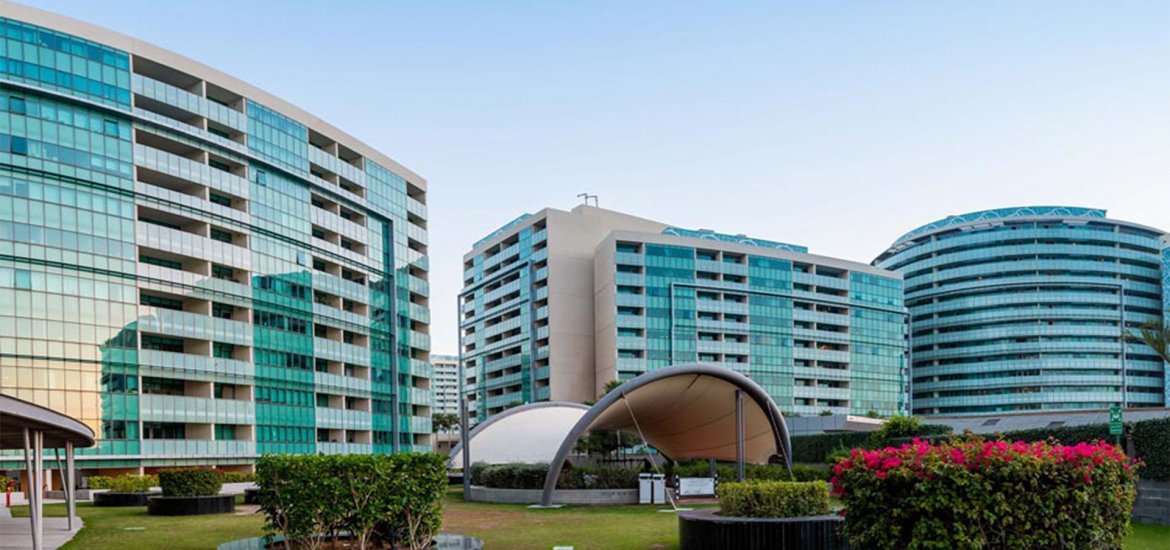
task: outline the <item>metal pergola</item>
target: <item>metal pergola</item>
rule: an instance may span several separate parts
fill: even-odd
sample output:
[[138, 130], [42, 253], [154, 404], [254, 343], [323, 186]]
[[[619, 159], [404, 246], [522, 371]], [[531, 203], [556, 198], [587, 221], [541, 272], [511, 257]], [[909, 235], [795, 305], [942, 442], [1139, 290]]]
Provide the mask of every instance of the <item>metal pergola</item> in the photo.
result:
[[[67, 507], [67, 529], [72, 532], [75, 521], [75, 475], [74, 450], [78, 447], [91, 447], [96, 443], [93, 431], [79, 420], [29, 402], [0, 393], [0, 449], [23, 449], [26, 470], [32, 545], [33, 550], [42, 550], [44, 541], [43, 499], [44, 476], [44, 452], [46, 448], [57, 450], [65, 448], [66, 463], [60, 474]], [[57, 453], [57, 463], [60, 468], [60, 457]]]

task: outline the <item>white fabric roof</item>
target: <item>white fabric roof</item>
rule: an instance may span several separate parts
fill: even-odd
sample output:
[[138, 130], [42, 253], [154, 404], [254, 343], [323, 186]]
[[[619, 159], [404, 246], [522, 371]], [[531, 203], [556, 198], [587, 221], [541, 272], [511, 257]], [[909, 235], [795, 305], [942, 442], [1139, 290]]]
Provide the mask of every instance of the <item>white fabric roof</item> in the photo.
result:
[[[471, 431], [470, 452], [471, 463], [481, 462], [495, 464], [518, 462], [529, 463], [546, 463], [552, 460], [558, 448], [570, 430], [589, 408], [584, 405], [575, 403], [553, 402], [541, 402], [511, 409], [490, 418]], [[457, 444], [450, 453], [449, 468], [462, 468], [462, 444]]]

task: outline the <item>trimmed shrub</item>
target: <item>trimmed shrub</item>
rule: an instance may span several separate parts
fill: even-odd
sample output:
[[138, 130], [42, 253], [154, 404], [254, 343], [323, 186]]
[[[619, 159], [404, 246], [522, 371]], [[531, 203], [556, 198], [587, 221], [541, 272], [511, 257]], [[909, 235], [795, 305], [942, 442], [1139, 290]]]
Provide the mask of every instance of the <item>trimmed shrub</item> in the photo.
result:
[[720, 502], [720, 515], [734, 517], [775, 518], [802, 517], [829, 514], [829, 492], [827, 484], [822, 481], [801, 482], [756, 481], [752, 482], [731, 482], [721, 483], [716, 491]]
[[[831, 476], [830, 470], [826, 467], [820, 467], [803, 464], [793, 464], [791, 477], [783, 465], [765, 465], [745, 464], [745, 480], [768, 481], [812, 481], [817, 480], [828, 481]], [[668, 472], [669, 476], [686, 477], [706, 477], [710, 474], [708, 461], [689, 461], [673, 465]], [[716, 474], [721, 481], [735, 481], [738, 476], [734, 465], [719, 462], [716, 466]]]
[[1040, 442], [986, 441], [978, 437], [968, 437], [932, 444], [924, 441], [878, 450], [858, 450], [834, 467], [833, 494], [840, 497], [846, 506], [845, 531], [853, 548], [897, 549], [944, 548], [980, 549], [985, 548], [1121, 548], [1135, 497], [1137, 477], [1124, 453], [1106, 443], [1081, 443], [1070, 446]]
[[207, 469], [177, 469], [159, 471], [158, 480], [164, 497], [190, 497], [213, 496], [218, 495], [222, 487], [222, 476], [218, 471]]
[[952, 431], [949, 426], [943, 425], [922, 424], [920, 418], [895, 416], [886, 420], [880, 429], [872, 432], [851, 432], [829, 433], [791, 437], [793, 463], [832, 463], [842, 456], [847, 456], [851, 449], [858, 448], [873, 449], [904, 441], [908, 441], [914, 437], [924, 437], [948, 434]]
[[87, 477], [87, 487], [94, 490], [109, 489], [112, 482], [113, 478], [109, 476], [97, 475]]
[[406, 453], [391, 455], [264, 455], [257, 463], [258, 500], [266, 517], [266, 532], [285, 536], [286, 547], [316, 547], [326, 540], [337, 540], [343, 532], [352, 534], [354, 546], [358, 548], [384, 547], [428, 548], [440, 528], [443, 496], [447, 488], [446, 457], [431, 453]]
[[242, 483], [255, 481], [255, 474], [251, 472], [222, 472], [223, 483]]
[[[547, 475], [549, 465], [544, 463], [527, 464], [523, 463], [515, 463], [492, 465], [478, 463], [472, 467], [472, 481], [476, 485], [492, 488], [515, 489], [542, 489]], [[562, 472], [558, 479], [557, 489], [611, 489], [634, 488], [638, 486], [639, 469], [608, 466], [599, 467], [573, 467]]]
[[801, 436], [795, 436], [791, 438], [791, 445], [794, 463], [826, 463], [828, 455], [841, 447], [850, 449], [867, 446], [870, 436], [870, 432], [843, 432]]
[[134, 475], [125, 475], [111, 478], [106, 488], [112, 493], [148, 493], [152, 487], [158, 485], [158, 480], [157, 476], [149, 475], [140, 476]]

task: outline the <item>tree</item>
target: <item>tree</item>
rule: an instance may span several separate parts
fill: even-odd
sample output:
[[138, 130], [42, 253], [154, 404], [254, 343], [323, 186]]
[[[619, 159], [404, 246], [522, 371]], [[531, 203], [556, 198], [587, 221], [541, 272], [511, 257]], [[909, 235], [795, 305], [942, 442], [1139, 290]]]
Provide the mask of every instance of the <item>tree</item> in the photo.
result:
[[[581, 437], [576, 444], [576, 450], [591, 455], [600, 455], [607, 456], [620, 449], [624, 446], [619, 432], [609, 431], [595, 431]], [[598, 397], [599, 399], [609, 394], [624, 383], [620, 380], [612, 380], [606, 383]], [[597, 402], [594, 400], [585, 404], [592, 405]]]
[[460, 420], [459, 416], [453, 413], [434, 413], [432, 416], [432, 428], [434, 432], [448, 432], [460, 426]]
[[1164, 323], [1154, 320], [1146, 323], [1141, 326], [1137, 334], [1127, 331], [1124, 332], [1124, 338], [1129, 341], [1143, 342], [1147, 345], [1166, 362], [1170, 364], [1170, 321]]

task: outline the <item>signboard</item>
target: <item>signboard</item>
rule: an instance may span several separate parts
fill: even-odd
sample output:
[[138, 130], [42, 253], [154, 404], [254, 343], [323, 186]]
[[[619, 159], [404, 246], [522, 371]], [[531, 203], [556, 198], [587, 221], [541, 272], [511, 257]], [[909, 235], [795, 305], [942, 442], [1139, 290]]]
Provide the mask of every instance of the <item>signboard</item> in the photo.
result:
[[715, 495], [715, 479], [710, 477], [694, 478], [685, 477], [679, 479], [679, 497], [690, 496], [711, 496]]
[[1110, 435], [1121, 435], [1123, 432], [1123, 415], [1121, 407], [1116, 405], [1109, 408], [1109, 412], [1110, 418], [1109, 422], [1110, 426]]

